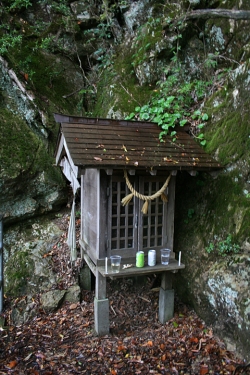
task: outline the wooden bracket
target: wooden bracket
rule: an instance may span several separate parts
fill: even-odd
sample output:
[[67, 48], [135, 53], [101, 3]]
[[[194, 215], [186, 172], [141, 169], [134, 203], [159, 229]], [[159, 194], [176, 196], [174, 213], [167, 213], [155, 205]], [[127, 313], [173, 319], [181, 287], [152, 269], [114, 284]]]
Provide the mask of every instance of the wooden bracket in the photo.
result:
[[188, 171], [188, 173], [192, 176], [196, 176], [197, 172], [198, 171], [193, 170], [192, 171]]
[[135, 171], [136, 173], [135, 169], [131, 169], [128, 171], [130, 175], [135, 175]]
[[150, 170], [150, 175], [155, 176], [156, 176], [157, 172], [157, 170]]
[[113, 169], [105, 169], [107, 175], [112, 175], [113, 173]]

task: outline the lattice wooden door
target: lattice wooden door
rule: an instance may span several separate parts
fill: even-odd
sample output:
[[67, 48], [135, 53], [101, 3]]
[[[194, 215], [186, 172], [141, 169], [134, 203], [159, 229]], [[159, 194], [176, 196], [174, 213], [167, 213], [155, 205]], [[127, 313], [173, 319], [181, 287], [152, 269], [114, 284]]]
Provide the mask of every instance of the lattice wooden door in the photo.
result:
[[[112, 176], [109, 217], [109, 250], [110, 254], [118, 254], [122, 255], [126, 254], [126, 257], [134, 256], [137, 250], [144, 250], [152, 248], [156, 249], [166, 245], [167, 240], [166, 231], [166, 219], [167, 205], [162, 202], [161, 197], [149, 202], [148, 213], [143, 215], [141, 209], [144, 202], [134, 197], [127, 206], [122, 206], [121, 201], [129, 192], [124, 179]], [[130, 180], [136, 190], [145, 195], [151, 195], [158, 191], [164, 183], [164, 179], [160, 179], [155, 177], [140, 177], [132, 178], [130, 175]]]

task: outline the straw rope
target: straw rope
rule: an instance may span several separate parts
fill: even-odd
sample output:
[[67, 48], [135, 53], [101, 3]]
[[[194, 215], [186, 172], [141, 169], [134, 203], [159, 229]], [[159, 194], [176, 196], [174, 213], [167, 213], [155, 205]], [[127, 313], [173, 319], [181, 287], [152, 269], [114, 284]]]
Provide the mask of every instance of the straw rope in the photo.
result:
[[124, 177], [126, 181], [126, 183], [131, 193], [124, 197], [121, 202], [123, 206], [127, 205], [131, 200], [134, 196], [135, 196], [140, 199], [145, 201], [144, 203], [141, 211], [145, 214], [147, 214], [149, 201], [153, 200], [161, 196], [162, 201], [165, 203], [169, 200], [168, 199], [164, 192], [168, 185], [171, 177], [171, 174], [170, 174], [162, 187], [159, 191], [154, 194], [150, 196], [148, 196], [141, 194], [134, 189], [129, 180], [126, 169], [125, 171], [124, 169]]

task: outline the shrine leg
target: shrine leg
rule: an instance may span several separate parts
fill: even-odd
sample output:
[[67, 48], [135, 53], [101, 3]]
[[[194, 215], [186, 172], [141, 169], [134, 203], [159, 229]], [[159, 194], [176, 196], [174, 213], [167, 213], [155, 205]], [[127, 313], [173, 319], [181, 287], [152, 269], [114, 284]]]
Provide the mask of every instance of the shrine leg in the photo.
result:
[[161, 285], [159, 296], [159, 321], [163, 324], [164, 324], [173, 317], [174, 313], [174, 291], [172, 288], [172, 273], [170, 272], [163, 272], [162, 276]]
[[106, 278], [104, 277], [97, 271], [96, 274], [96, 284], [95, 291], [94, 308], [95, 330], [98, 335], [105, 335], [109, 333], [109, 301], [107, 297], [106, 299]]

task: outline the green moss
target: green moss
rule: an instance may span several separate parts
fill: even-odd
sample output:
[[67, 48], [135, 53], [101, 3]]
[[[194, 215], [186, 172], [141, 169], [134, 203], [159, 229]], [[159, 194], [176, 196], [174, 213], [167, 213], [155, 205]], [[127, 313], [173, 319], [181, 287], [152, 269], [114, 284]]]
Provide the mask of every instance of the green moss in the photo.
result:
[[232, 111], [232, 104], [229, 100], [225, 100], [224, 104], [213, 109], [213, 114], [212, 118], [216, 118], [218, 113], [222, 114], [221, 119], [216, 122], [216, 127], [212, 123], [204, 135], [207, 141], [206, 150], [209, 153], [217, 152], [218, 157], [222, 165], [225, 165], [236, 161], [240, 159], [249, 158], [250, 141], [249, 134], [249, 122], [248, 115], [242, 110]]
[[150, 61], [151, 57], [150, 56], [150, 52], [151, 48], [155, 54], [155, 47], [162, 39], [162, 27], [160, 18], [152, 18], [154, 19], [149, 19], [147, 23], [141, 27], [137, 33], [137, 37], [133, 46], [132, 51], [132, 57], [131, 64], [135, 67], [142, 64], [145, 61]]
[[0, 173], [0, 178], [15, 178], [20, 175], [33, 175], [38, 173], [45, 172], [44, 177], [48, 184], [55, 184], [62, 185], [64, 184], [62, 176], [58, 168], [53, 167], [54, 162], [54, 158], [48, 154], [48, 150], [45, 144], [38, 138], [21, 118], [8, 111], [7, 109], [0, 109], [0, 142], [1, 146], [0, 151], [1, 168]]
[[139, 105], [142, 105], [148, 101], [154, 88], [151, 84], [146, 84], [142, 86], [138, 84], [138, 81], [134, 73], [134, 70], [132, 64], [132, 52], [130, 48], [122, 48], [118, 48], [111, 64], [103, 73], [99, 81], [96, 102], [93, 109], [93, 115], [99, 117], [107, 116], [107, 110], [112, 108], [113, 112], [118, 111], [124, 117], [128, 114], [134, 111], [134, 108]]
[[[204, 191], [204, 198], [206, 202], [206, 209], [205, 220], [201, 220], [201, 227], [198, 229], [203, 233], [204, 243], [207, 247], [209, 236], [211, 240], [215, 234], [223, 239], [230, 234], [233, 240], [237, 237], [238, 240], [246, 238], [247, 234], [246, 228], [242, 227], [242, 222], [237, 217], [236, 213], [238, 212], [240, 216], [245, 214], [244, 201], [246, 199], [243, 194], [243, 181], [237, 176], [236, 178], [236, 172], [224, 174], [223, 172], [216, 180], [211, 181], [208, 187]], [[215, 191], [220, 192], [219, 194], [211, 193]]]
[[30, 276], [33, 271], [34, 267], [33, 261], [31, 259], [27, 250], [21, 250], [12, 255], [9, 259], [6, 265], [5, 270], [6, 277], [5, 294], [8, 296], [12, 296], [17, 297], [25, 294], [26, 286]]
[[[187, 240], [192, 248], [193, 241], [197, 241], [197, 238], [201, 239], [203, 244], [203, 251], [216, 236], [225, 239], [228, 235], [232, 235], [232, 242], [241, 244], [248, 236], [249, 230], [249, 218], [250, 214], [249, 199], [243, 194], [244, 182], [243, 178], [239, 177], [237, 170], [229, 173], [222, 172], [216, 179], [206, 174], [199, 174], [198, 177], [190, 177], [184, 174], [177, 178], [176, 207], [176, 224], [175, 226], [176, 246], [181, 248]], [[190, 220], [188, 217], [188, 213], [190, 209], [194, 209], [194, 214]], [[189, 247], [185, 243], [184, 248]], [[199, 255], [202, 256], [202, 248]]]
[[1, 146], [0, 150], [1, 168], [1, 175], [8, 175], [13, 177], [27, 170], [33, 170], [37, 154], [42, 146], [41, 143], [31, 130], [27, 126], [23, 120], [20, 117], [16, 116], [6, 109], [0, 109], [0, 142]]
[[[22, 46], [14, 51], [12, 50], [9, 56], [10, 62], [10, 66], [13, 66], [14, 70], [20, 72], [22, 76], [20, 78], [23, 82], [23, 75], [26, 80], [26, 89], [35, 92], [36, 96], [35, 100], [37, 105], [46, 112], [56, 112], [61, 111], [65, 113], [78, 114], [83, 114], [77, 112], [77, 102], [75, 96], [70, 95], [75, 88], [72, 89], [72, 79], [66, 79], [70, 77], [70, 73], [67, 69], [66, 61], [59, 58], [55, 55], [47, 52], [39, 47], [38, 48], [37, 39], [28, 39], [23, 41]], [[48, 123], [54, 126], [55, 122]]]

